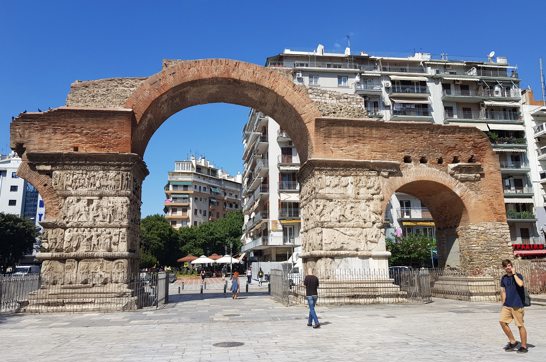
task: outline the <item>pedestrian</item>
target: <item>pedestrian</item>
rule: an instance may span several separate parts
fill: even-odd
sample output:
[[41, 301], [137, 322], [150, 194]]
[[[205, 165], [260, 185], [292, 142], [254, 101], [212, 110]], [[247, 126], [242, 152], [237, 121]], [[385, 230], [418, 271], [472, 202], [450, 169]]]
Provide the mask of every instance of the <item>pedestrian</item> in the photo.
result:
[[[316, 303], [318, 298], [318, 294], [319, 280], [314, 274], [313, 276], [312, 268], [309, 267], [307, 270], [307, 274], [304, 280], [304, 285], [306, 288], [306, 297], [309, 307], [309, 313], [307, 326], [311, 326], [314, 328], [320, 328], [320, 324], [315, 310]], [[311, 324], [314, 320], [315, 325]]]
[[262, 286], [263, 279], [264, 275], [264, 273], [261, 267], [260, 268], [258, 274], [259, 286]]
[[518, 353], [524, 353], [528, 352], [527, 345], [527, 332], [524, 323], [524, 279], [522, 275], [518, 273], [510, 260], [506, 259], [502, 261], [502, 266], [505, 270], [506, 274], [502, 276], [500, 281], [501, 291], [501, 299], [503, 304], [500, 315], [500, 325], [509, 340], [507, 344], [503, 349], [508, 352], [516, 350], [518, 344], [509, 326], [513, 320], [518, 328], [521, 341], [520, 346], [517, 350]]
[[248, 284], [251, 284], [252, 276], [252, 272], [251, 267], [248, 267], [246, 271], [247, 281]]
[[202, 268], [200, 272], [200, 274], [202, 281], [202, 283], [203, 285], [206, 275], [204, 268]]
[[234, 272], [232, 276], [232, 283], [231, 287], [232, 295], [232, 299], [237, 299], [240, 291], [239, 278], [238, 280], [239, 274], [238, 272]]

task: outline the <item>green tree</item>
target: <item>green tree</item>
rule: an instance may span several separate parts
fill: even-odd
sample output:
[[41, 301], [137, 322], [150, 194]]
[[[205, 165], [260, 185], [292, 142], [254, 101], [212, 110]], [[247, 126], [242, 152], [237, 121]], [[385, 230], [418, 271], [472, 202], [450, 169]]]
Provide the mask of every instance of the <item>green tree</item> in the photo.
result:
[[37, 234], [36, 226], [31, 221], [12, 214], [0, 213], [0, 266], [2, 270], [6, 270], [7, 267], [11, 266], [13, 267], [22, 256], [27, 252], [31, 250], [35, 241]]
[[167, 220], [161, 215], [151, 215], [141, 220], [140, 230], [141, 250], [141, 267], [151, 267], [150, 263], [158, 264], [162, 266], [176, 266], [176, 260], [179, 256], [180, 252], [180, 247], [178, 235]]
[[407, 235], [409, 236], [394, 239], [396, 240], [387, 239], [386, 244], [387, 250], [391, 252], [390, 264], [394, 266], [399, 265], [418, 267], [430, 266], [431, 262], [431, 251], [436, 245], [435, 240], [425, 235], [413, 234]]
[[229, 254], [230, 248], [230, 243], [234, 254], [240, 251], [242, 244], [240, 239], [242, 235], [243, 217], [242, 212], [228, 212], [224, 218], [199, 225], [198, 227], [184, 228], [179, 229], [179, 234], [181, 245], [181, 250], [183, 255], [192, 254], [197, 256], [205, 254], [210, 254], [215, 253], [222, 255], [227, 251]]

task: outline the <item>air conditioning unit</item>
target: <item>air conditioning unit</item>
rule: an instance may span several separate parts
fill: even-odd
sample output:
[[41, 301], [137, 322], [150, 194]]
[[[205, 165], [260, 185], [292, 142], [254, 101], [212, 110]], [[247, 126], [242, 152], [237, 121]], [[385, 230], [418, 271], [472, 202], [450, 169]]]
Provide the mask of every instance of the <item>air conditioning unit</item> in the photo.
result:
[[296, 74], [296, 78], [303, 78], [303, 76], [302, 72], [297, 72]]

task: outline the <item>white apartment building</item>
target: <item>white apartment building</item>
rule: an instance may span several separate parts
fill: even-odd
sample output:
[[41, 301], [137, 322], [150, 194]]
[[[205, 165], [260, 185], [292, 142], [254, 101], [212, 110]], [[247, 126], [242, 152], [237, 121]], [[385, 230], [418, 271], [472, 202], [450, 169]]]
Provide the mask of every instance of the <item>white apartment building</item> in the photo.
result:
[[0, 155], [0, 212], [12, 214], [32, 220], [39, 227], [39, 223], [45, 215], [45, 209], [43, 200], [35, 188], [29, 183], [23, 179], [18, 177], [16, 173], [18, 168], [21, 163], [21, 159], [13, 152], [7, 155]]
[[[375, 56], [364, 53], [351, 54], [349, 47], [342, 53], [327, 53], [320, 44], [314, 52], [286, 50], [267, 59], [266, 66], [291, 69], [294, 83], [344, 93], [362, 95], [362, 103], [371, 118], [386, 122], [422, 122], [477, 127], [488, 135], [500, 161], [507, 217], [513, 243], [529, 243], [544, 242], [544, 237], [537, 227], [538, 208], [544, 213], [542, 196], [535, 195], [532, 171], [527, 148], [531, 130], [524, 125], [520, 84], [516, 67], [509, 65], [505, 57], [495, 57], [493, 51], [481, 61], [453, 60], [446, 55], [434, 60], [429, 53], [418, 53], [404, 58]], [[286, 250], [299, 246], [299, 222], [295, 218], [288, 223], [284, 222], [278, 211], [289, 202], [297, 206], [297, 191], [288, 199], [277, 189], [282, 177], [296, 179], [298, 163], [293, 163], [290, 176], [282, 174], [280, 160], [290, 140], [271, 118], [252, 111], [243, 133], [245, 171], [243, 177], [245, 225], [244, 251], [252, 252], [260, 260], [283, 261]], [[434, 220], [425, 206], [418, 198], [397, 192], [386, 211], [386, 237], [410, 233], [420, 233], [435, 236]], [[294, 244], [286, 243], [291, 232], [287, 225], [295, 226]]]
[[228, 211], [237, 211], [241, 209], [241, 175], [231, 176], [222, 170], [216, 167], [204, 157], [198, 158], [192, 156], [189, 160], [181, 161], [175, 161], [175, 170], [168, 173], [168, 181], [165, 187], [166, 199], [164, 203], [165, 218], [170, 222], [173, 228], [197, 226], [206, 222], [222, 218]]

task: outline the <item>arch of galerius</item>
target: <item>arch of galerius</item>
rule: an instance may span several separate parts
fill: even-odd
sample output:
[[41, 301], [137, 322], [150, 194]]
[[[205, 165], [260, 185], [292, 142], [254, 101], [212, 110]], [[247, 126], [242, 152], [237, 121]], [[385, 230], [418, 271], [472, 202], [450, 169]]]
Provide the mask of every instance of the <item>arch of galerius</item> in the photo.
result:
[[[209, 59], [190, 61], [166, 61], [161, 72], [146, 78], [119, 78], [73, 83], [65, 106], [45, 112], [20, 114], [11, 124], [11, 147], [24, 159], [17, 173], [36, 187], [45, 201], [46, 211], [42, 244], [42, 289], [32, 297], [28, 310], [72, 310], [75, 305], [91, 310], [129, 309], [138, 307], [130, 282], [138, 273], [141, 185], [148, 172], [143, 157], [148, 141], [165, 120], [182, 109], [199, 104], [222, 102], [251, 107], [274, 118], [293, 140], [302, 162], [300, 171], [303, 257], [306, 264], [325, 281], [345, 270], [387, 270], [389, 253], [385, 250], [384, 229], [384, 212], [390, 196], [397, 191], [409, 193], [425, 201], [438, 224], [443, 260], [479, 275], [496, 264], [499, 259], [510, 256], [509, 233], [503, 204], [499, 164], [486, 136], [477, 129], [414, 123], [382, 122], [368, 119], [358, 96], [330, 94], [295, 85], [289, 73], [233, 60]], [[107, 295], [103, 304], [98, 297], [88, 306], [81, 298], [82, 289], [90, 296]], [[396, 294], [397, 288], [385, 276], [383, 286]], [[392, 300], [379, 296], [372, 301]]]

